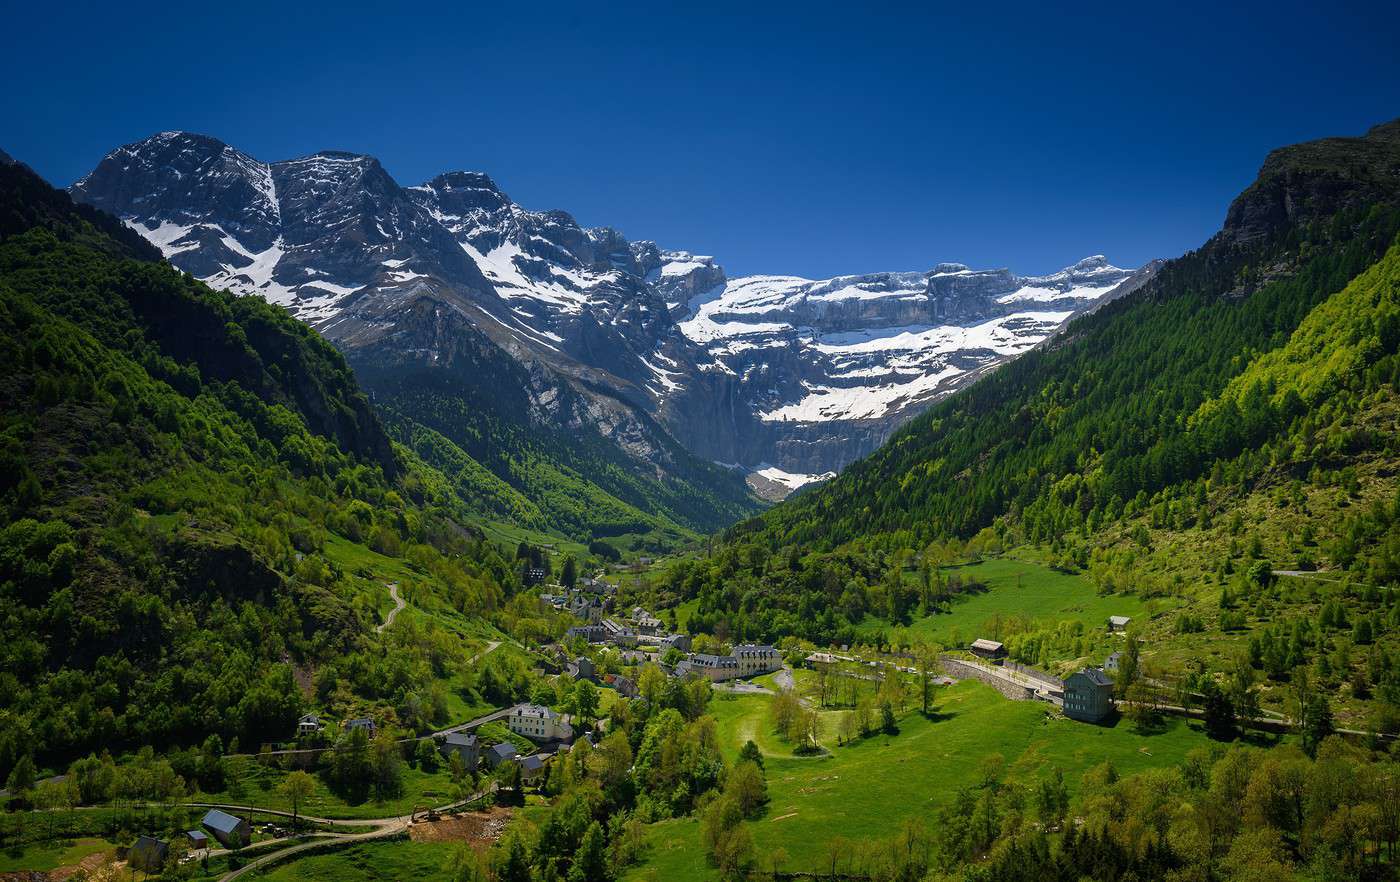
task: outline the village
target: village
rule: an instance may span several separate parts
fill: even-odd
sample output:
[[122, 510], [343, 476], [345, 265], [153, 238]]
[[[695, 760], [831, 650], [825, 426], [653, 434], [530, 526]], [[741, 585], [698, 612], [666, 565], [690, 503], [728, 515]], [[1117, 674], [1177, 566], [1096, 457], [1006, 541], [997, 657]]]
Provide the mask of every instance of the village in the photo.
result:
[[[539, 583], [541, 604], [565, 615], [571, 623], [558, 640], [530, 647], [536, 676], [587, 685], [597, 694], [612, 693], [611, 700], [644, 700], [639, 675], [650, 666], [672, 681], [705, 681], [723, 692], [774, 692], [753, 680], [778, 673], [774, 689], [793, 689], [793, 670], [801, 666], [819, 676], [877, 683], [886, 676], [927, 678], [931, 684], [947, 686], [963, 679], [988, 684], [1008, 700], [1046, 702], [1070, 720], [1101, 724], [1115, 715], [1114, 680], [1123, 652], [1111, 652], [1100, 666], [1082, 667], [1063, 679], [1012, 660], [1002, 642], [977, 637], [964, 647], [942, 651], [932, 660], [847, 646], [810, 651], [792, 645], [722, 644], [710, 635], [691, 635], [676, 627], [674, 610], [669, 610], [670, 624], [642, 606], [615, 610], [618, 588], [601, 574], [579, 579], [573, 587], [545, 583], [543, 573], [531, 573]], [[381, 722], [367, 715], [334, 722], [312, 712], [301, 716], [285, 744], [265, 745], [259, 756], [310, 768], [329, 754], [360, 749], [381, 736], [391, 737], [407, 757], [428, 749], [453, 770], [454, 779], [480, 783], [471, 795], [440, 808], [451, 812], [492, 793], [542, 787], [554, 762], [583, 741], [594, 747], [608, 730], [606, 711], [563, 712], [541, 701], [523, 701], [424, 736], [381, 731]], [[263, 837], [255, 843], [253, 814], [262, 810], [211, 804], [198, 826], [175, 839], [140, 834], [126, 852], [128, 866], [153, 874], [173, 861], [187, 862], [293, 840], [284, 817], [262, 827]], [[1108, 637], [1125, 635], [1131, 619], [1111, 615], [1103, 625]], [[384, 832], [420, 822], [417, 809], [406, 819], [378, 819]], [[440, 810], [424, 809], [421, 820], [436, 819]]]

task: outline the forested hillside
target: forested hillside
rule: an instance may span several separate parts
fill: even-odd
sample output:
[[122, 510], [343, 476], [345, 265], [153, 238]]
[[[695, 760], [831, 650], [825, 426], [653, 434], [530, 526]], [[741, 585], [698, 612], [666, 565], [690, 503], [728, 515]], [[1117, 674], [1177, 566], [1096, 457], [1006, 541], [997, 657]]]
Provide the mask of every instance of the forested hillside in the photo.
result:
[[[217, 735], [251, 744], [288, 737], [314, 677], [318, 703], [345, 713], [373, 711], [413, 730], [445, 716], [444, 682], [461, 669], [466, 649], [454, 630], [485, 629], [519, 585], [516, 566], [463, 526], [471, 512], [442, 475], [391, 442], [339, 353], [309, 329], [263, 301], [216, 292], [156, 260], [150, 248], [108, 217], [73, 204], [19, 165], [0, 165], [0, 461], [0, 740], [0, 781], [22, 756], [53, 763], [83, 753], [143, 745], [176, 746]], [[374, 634], [390, 579], [436, 617], [404, 642]]]
[[[652, 434], [669, 445], [659, 454], [665, 469], [640, 466], [597, 428], [615, 416], [564, 386], [556, 388], [507, 356], [469, 322], [449, 310], [435, 310], [425, 304], [418, 311], [421, 322], [445, 326], [434, 333], [440, 345], [430, 366], [393, 343], [350, 351], [351, 364], [364, 385], [375, 393], [377, 405], [394, 436], [453, 479], [464, 497], [481, 500], [482, 513], [536, 529], [558, 531], [582, 541], [610, 539], [626, 548], [660, 550], [721, 528], [753, 513], [759, 506], [739, 474], [700, 460], [673, 442], [658, 426]], [[533, 400], [551, 400], [553, 415], [542, 413]]]
[[[1231, 206], [1225, 229], [1201, 249], [1168, 263], [1144, 289], [1072, 324], [1053, 344], [1010, 365], [926, 413], [869, 458], [853, 466], [820, 492], [808, 494], [740, 530], [760, 526], [778, 539], [829, 548], [854, 538], [887, 535], [896, 544], [972, 534], [1004, 515], [1051, 509], [1068, 492], [1078, 515], [1068, 522], [1032, 517], [1035, 537], [1053, 538], [1080, 520], [1112, 519], [1138, 497], [1204, 474], [1216, 463], [1261, 445], [1297, 417], [1281, 402], [1241, 402], [1254, 409], [1207, 426], [1188, 419], [1206, 399], [1217, 394], [1259, 354], [1281, 345], [1311, 310], [1373, 263], [1391, 246], [1400, 223], [1400, 122], [1379, 126], [1362, 139], [1335, 139], [1279, 150], [1267, 160], [1259, 180]], [[1069, 475], [1083, 478], [1083, 486], [1059, 486]]]

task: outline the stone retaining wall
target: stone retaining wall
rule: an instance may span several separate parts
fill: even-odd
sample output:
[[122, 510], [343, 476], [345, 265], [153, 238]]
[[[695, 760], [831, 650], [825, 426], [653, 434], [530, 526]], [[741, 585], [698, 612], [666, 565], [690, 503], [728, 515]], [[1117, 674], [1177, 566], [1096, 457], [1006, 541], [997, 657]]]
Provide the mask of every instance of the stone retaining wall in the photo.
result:
[[939, 662], [947, 675], [956, 679], [975, 679], [994, 688], [1008, 699], [1021, 701], [1036, 700], [1036, 694], [1033, 689], [1013, 682], [1007, 678], [975, 664], [943, 656]]

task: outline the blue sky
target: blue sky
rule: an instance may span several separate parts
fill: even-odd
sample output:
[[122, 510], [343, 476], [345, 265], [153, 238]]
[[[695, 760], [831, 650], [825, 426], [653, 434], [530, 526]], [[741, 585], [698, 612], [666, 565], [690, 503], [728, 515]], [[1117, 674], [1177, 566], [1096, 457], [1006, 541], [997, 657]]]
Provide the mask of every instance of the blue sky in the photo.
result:
[[84, 175], [109, 149], [164, 129], [208, 132], [266, 161], [332, 148], [375, 154], [402, 184], [453, 169], [484, 170], [527, 208], [565, 208], [586, 225], [613, 225], [629, 236], [716, 256], [731, 274], [769, 272], [816, 276], [889, 269], [924, 270], [943, 260], [1043, 273], [1098, 251], [1124, 267], [1196, 247], [1218, 227], [1231, 197], [1249, 183], [1270, 147], [1326, 135], [1356, 133], [1400, 114], [1397, 4], [1152, 4], [1073, 5], [1073, 13], [1044, 4], [840, 4], [553, 5], [539, 2], [402, 7], [346, 1], [314, 11], [294, 4], [92, 4], [6, 4], [13, 39], [0, 56], [0, 146], [61, 185]]

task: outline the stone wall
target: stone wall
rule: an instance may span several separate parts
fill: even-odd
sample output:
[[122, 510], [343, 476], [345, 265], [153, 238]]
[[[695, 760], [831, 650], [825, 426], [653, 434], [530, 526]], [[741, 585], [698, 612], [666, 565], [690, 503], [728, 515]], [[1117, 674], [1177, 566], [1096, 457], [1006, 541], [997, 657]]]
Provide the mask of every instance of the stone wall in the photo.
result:
[[1064, 686], [1063, 680], [1048, 673], [1029, 666], [1023, 665], [1009, 659], [1002, 664], [1005, 668], [1016, 671], [1029, 677], [1040, 681], [1050, 687], [1063, 690]]
[[1024, 701], [1036, 699], [1035, 691], [1029, 687], [1018, 684], [998, 672], [964, 661], [947, 657], [941, 657], [940, 662], [945, 673], [955, 679], [974, 679], [993, 687], [1005, 697], [1012, 700]]

